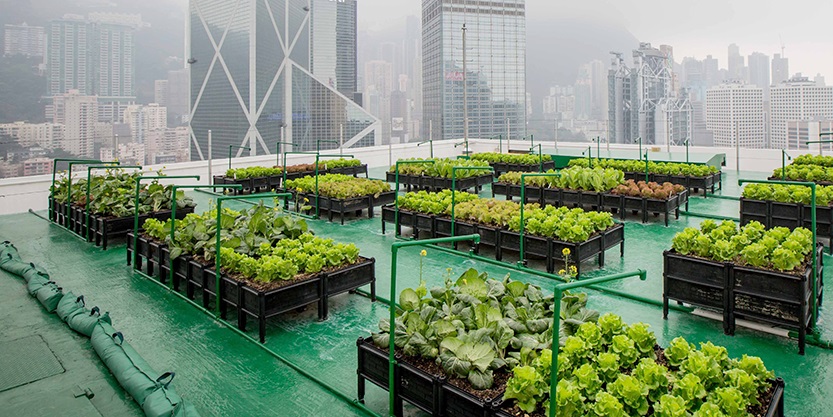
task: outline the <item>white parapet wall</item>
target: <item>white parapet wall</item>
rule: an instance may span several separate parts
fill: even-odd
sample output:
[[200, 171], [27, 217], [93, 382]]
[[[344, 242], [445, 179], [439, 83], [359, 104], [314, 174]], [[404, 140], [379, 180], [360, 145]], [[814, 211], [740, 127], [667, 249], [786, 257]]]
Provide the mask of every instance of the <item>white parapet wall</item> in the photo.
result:
[[[31, 209], [38, 211], [46, 209], [52, 175], [4, 179], [0, 180], [0, 215], [12, 214], [25, 212]], [[418, 146], [413, 143], [377, 147], [344, 149], [342, 154], [350, 154], [370, 167], [389, 167], [401, 158], [429, 158], [430, 148], [428, 143]], [[769, 172], [781, 165], [781, 150], [752, 150], [740, 149], [740, 167], [742, 171], [752, 171]], [[210, 184], [209, 161], [197, 161], [184, 163], [146, 166], [146, 172], [154, 172], [162, 169], [165, 174], [173, 176], [186, 175], [201, 175], [200, 184]], [[466, 150], [460, 139], [433, 142], [434, 156], [438, 158], [459, 156]], [[233, 168], [241, 168], [253, 166], [275, 166], [278, 158], [274, 155], [235, 158], [232, 162]], [[723, 170], [735, 170], [737, 153], [735, 149], [691, 147], [690, 153], [726, 153], [726, 166]], [[468, 144], [471, 152], [497, 152], [499, 147], [498, 140], [471, 139]], [[530, 142], [516, 140], [509, 143], [503, 141], [501, 145], [504, 151], [528, 149]], [[289, 155], [286, 161], [288, 165], [314, 162], [315, 155]], [[222, 175], [228, 167], [228, 159], [211, 161], [211, 175]], [[582, 149], [588, 147], [588, 143], [570, 143], [560, 142], [557, 149]], [[636, 145], [610, 145], [610, 149], [625, 150], [633, 150], [635, 159], [638, 153]], [[86, 176], [87, 169], [80, 167], [73, 171], [73, 177], [79, 179]], [[545, 152], [554, 150], [556, 145], [552, 142], [542, 142]], [[685, 152], [685, 147], [672, 147], [672, 152]], [[332, 155], [342, 152], [337, 149], [321, 152]], [[794, 156], [798, 156], [798, 151], [793, 151]], [[607, 149], [607, 145], [601, 145]]]

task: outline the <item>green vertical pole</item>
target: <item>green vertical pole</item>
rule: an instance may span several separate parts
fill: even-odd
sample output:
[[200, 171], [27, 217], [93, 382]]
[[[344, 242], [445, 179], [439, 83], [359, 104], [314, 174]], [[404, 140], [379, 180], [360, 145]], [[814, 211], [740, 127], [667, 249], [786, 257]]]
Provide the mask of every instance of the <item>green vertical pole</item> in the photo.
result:
[[520, 213], [520, 227], [519, 234], [520, 238], [519, 251], [519, 258], [518, 266], [525, 266], [524, 234], [525, 228], [524, 208], [525, 204], [526, 178], [537, 177], [547, 177], [556, 178], [560, 177], [560, 173], [555, 173], [521, 174], [521, 190]]
[[399, 179], [399, 169], [400, 165], [423, 164], [435, 164], [436, 160], [425, 160], [421, 161], [413, 160], [407, 161], [397, 160], [395, 168], [395, 194], [396, 192], [395, 201], [395, 214], [394, 235], [398, 237], [397, 231], [397, 227], [399, 223], [399, 204], [398, 206], [399, 194], [398, 196], [400, 184]]
[[639, 157], [641, 161], [642, 155], [642, 139], [640, 136], [637, 140], [637, 141], [639, 144]]
[[455, 215], [456, 195], [456, 172], [461, 169], [489, 171], [494, 172], [494, 168], [490, 167], [461, 167], [457, 166], [452, 168], [452, 202], [451, 225], [451, 237], [455, 236], [456, 219]]
[[[85, 228], [86, 234], [85, 239], [90, 242], [89, 212], [90, 199], [91, 187], [91, 174], [92, 170], [97, 169], [111, 169], [117, 167], [106, 165], [99, 165], [95, 166], [88, 166], [88, 174], [86, 188], [85, 213]], [[127, 169], [137, 169], [141, 170], [143, 168], [140, 166], [118, 166], [118, 168]]]
[[649, 181], [649, 164], [648, 153], [647, 151], [644, 155], [645, 165], [645, 179], [646, 185]]
[[396, 363], [395, 358], [395, 324], [397, 304], [396, 302], [397, 296], [396, 292], [397, 282], [397, 267], [398, 251], [404, 247], [434, 245], [444, 243], [454, 243], [464, 241], [471, 241], [476, 244], [480, 244], [480, 235], [476, 234], [463, 236], [432, 239], [416, 241], [400, 241], [396, 242], [391, 245], [391, 273], [389, 315], [391, 326], [389, 334], [389, 384], [388, 388], [389, 394], [389, 416], [394, 416], [395, 409], [394, 405], [396, 397], [394, 372]]
[[[200, 177], [199, 175], [191, 176], [166, 176], [141, 176], [136, 178], [135, 185], [134, 219], [133, 247], [134, 255], [132, 262], [134, 266], [138, 258], [137, 244], [138, 238], [139, 209], [140, 183], [144, 180], [151, 180], [166, 179], [170, 180], [175, 179], [193, 179], [199, 181]], [[175, 190], [172, 190], [172, 198], [173, 202], [172, 207], [172, 216], [175, 217], [176, 201], [176, 195]], [[127, 264], [131, 264], [129, 260]]]
[[684, 143], [686, 147], [686, 163], [689, 164], [690, 162], [689, 155], [690, 139], [686, 139]]
[[[91, 163], [101, 164], [105, 162], [98, 160], [73, 159], [71, 158], [57, 158], [53, 160], [52, 180], [49, 197], [50, 200], [54, 200], [54, 191], [56, 178], [57, 164], [60, 162]], [[54, 210], [53, 206], [50, 204], [48, 210], [50, 221], [52, 221]], [[111, 163], [118, 165], [118, 160]], [[71, 183], [71, 174], [68, 179]]]
[[555, 417], [557, 414], [557, 397], [558, 371], [558, 356], [560, 348], [559, 342], [560, 338], [560, 319], [561, 301], [564, 291], [632, 277], [638, 276], [641, 281], [645, 281], [647, 277], [646, 271], [640, 269], [636, 271], [623, 273], [580, 281], [576, 281], [555, 285], [554, 294], [553, 328], [551, 344], [552, 348], [552, 358], [550, 382], [550, 392], [549, 417]]

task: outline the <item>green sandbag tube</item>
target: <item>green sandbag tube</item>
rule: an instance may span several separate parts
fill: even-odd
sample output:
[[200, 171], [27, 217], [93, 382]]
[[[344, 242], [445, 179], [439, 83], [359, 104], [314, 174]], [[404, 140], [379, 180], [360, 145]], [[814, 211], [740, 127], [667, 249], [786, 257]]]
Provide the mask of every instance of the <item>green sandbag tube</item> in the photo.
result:
[[158, 386], [156, 380], [159, 376], [132, 347], [124, 339], [122, 334], [114, 329], [110, 324], [100, 321], [94, 327], [91, 337], [91, 342], [95, 351], [123, 387], [141, 407], [144, 403], [146, 398], [154, 392]]
[[108, 312], [101, 314], [99, 307], [95, 307], [91, 310], [87, 310], [85, 309], [78, 313], [70, 316], [67, 323], [70, 328], [79, 333], [88, 337], [91, 337], [94, 329], [99, 321], [112, 325], [112, 321]]
[[55, 312], [59, 303], [63, 297], [62, 288], [55, 283], [50, 281], [45, 284], [35, 291], [35, 295], [38, 300], [49, 313]]
[[[180, 415], [185, 416], [198, 415], [186, 410], [187, 407], [179, 407], [183, 400], [177, 393], [173, 386], [170, 385], [175, 375], [172, 371], [160, 376], [157, 380], [158, 387], [154, 392], [147, 397], [142, 407], [147, 417], [169, 417], [176, 414], [176, 409], [182, 409], [181, 413], [188, 413]], [[194, 408], [193, 412], [197, 412]]]
[[199, 417], [200, 415], [195, 406], [187, 400], [182, 400], [175, 408], [172, 417]]
[[70, 317], [75, 315], [84, 313], [85, 309], [84, 297], [80, 296], [76, 297], [73, 292], [70, 291], [66, 293], [57, 306], [56, 313], [63, 321], [68, 323]]
[[49, 277], [38, 274], [26, 274], [30, 276], [27, 282], [27, 290], [31, 296], [35, 297], [38, 290], [39, 290], [49, 282]]

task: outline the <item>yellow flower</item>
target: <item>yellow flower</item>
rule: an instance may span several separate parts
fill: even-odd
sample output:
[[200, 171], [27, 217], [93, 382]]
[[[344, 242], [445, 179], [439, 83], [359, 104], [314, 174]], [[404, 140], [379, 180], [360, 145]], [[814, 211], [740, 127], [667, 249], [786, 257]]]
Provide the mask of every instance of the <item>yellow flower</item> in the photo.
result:
[[576, 266], [572, 266], [571, 264], [570, 269], [570, 271], [573, 273], [577, 272], [577, 270]]
[[569, 256], [571, 253], [570, 249], [569, 248], [565, 248], [562, 250], [562, 254], [565, 256]]
[[308, 198], [304, 198], [304, 202], [309, 202], [309, 199]]
[[421, 256], [423, 257], [427, 256], [427, 252], [426, 250], [422, 250], [420, 253]]
[[567, 272], [563, 269], [559, 271], [558, 274], [559, 275], [565, 275], [566, 273]]

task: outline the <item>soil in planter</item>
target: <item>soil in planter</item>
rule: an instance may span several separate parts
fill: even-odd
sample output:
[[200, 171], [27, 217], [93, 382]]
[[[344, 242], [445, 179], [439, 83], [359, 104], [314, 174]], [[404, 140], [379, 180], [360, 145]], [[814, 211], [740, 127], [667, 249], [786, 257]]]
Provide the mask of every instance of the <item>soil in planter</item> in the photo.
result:
[[[491, 389], [485, 390], [475, 390], [471, 385], [468, 380], [454, 377], [448, 378], [448, 382], [470, 394], [484, 401], [489, 400], [499, 400], [506, 388], [506, 384], [511, 376], [510, 372], [496, 372], [494, 375], [494, 381]], [[401, 348], [396, 348], [395, 353], [402, 355], [402, 361], [423, 371], [434, 377], [448, 376], [441, 365], [437, 364], [435, 359], [405, 355]]]

